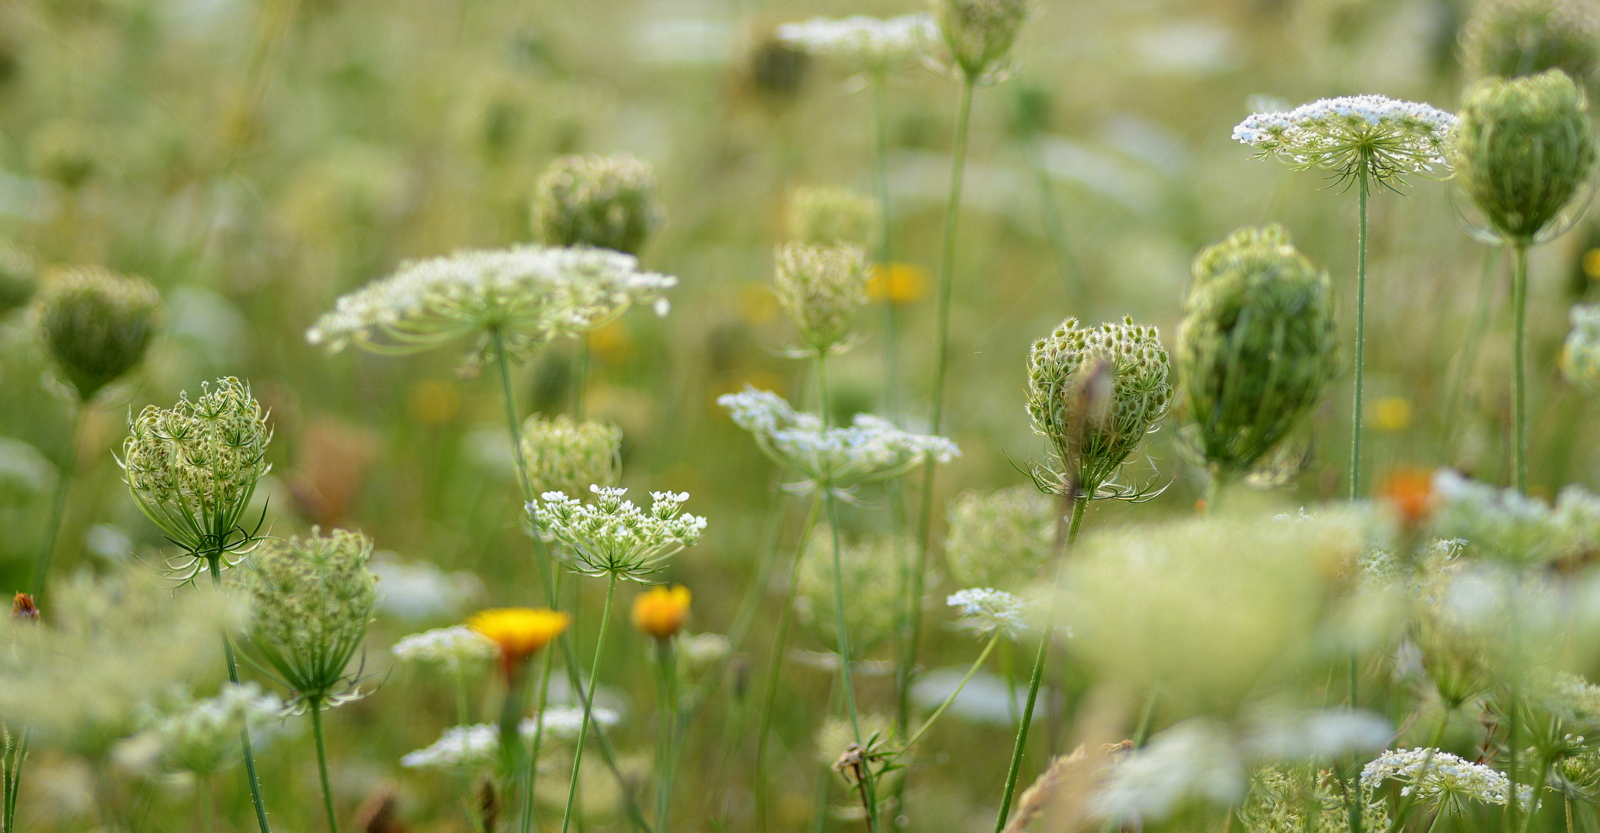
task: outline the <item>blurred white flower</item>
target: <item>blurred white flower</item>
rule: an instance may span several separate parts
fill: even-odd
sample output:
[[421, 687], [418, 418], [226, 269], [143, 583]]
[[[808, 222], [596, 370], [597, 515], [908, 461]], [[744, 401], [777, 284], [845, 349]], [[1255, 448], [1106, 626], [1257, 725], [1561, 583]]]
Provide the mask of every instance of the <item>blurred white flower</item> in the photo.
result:
[[368, 569], [379, 578], [377, 609], [381, 612], [409, 622], [452, 617], [458, 614], [469, 601], [483, 592], [482, 582], [476, 575], [465, 571], [447, 573], [434, 565], [424, 562], [404, 562], [384, 557], [391, 554], [381, 554]]
[[937, 34], [936, 24], [930, 14], [912, 14], [886, 19], [858, 15], [845, 18], [815, 18], [804, 22], [783, 24], [777, 27], [776, 35], [779, 40], [803, 51], [840, 61], [852, 70], [879, 73], [885, 72], [911, 60], [916, 55], [920, 45]]
[[446, 628], [435, 629], [403, 637], [391, 649], [397, 658], [403, 661], [426, 662], [440, 662], [452, 669], [459, 668], [463, 663], [474, 660], [488, 660], [498, 655], [497, 645], [463, 624]]
[[1026, 627], [1024, 616], [1025, 604], [1021, 598], [1007, 592], [986, 588], [969, 588], [950, 595], [947, 599], [947, 604], [960, 610], [963, 625], [985, 635], [999, 631], [1009, 638], [1016, 638]]

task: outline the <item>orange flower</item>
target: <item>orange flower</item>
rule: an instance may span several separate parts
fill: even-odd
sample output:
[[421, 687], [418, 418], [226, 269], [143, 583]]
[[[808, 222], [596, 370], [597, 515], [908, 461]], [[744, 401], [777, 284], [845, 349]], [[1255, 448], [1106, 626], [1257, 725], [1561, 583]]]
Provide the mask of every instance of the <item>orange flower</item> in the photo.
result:
[[466, 623], [469, 628], [493, 642], [499, 647], [503, 666], [508, 676], [524, 660], [540, 650], [567, 628], [571, 620], [570, 614], [551, 610], [521, 607], [483, 610], [468, 618]]
[[1427, 519], [1434, 509], [1433, 478], [1432, 470], [1416, 467], [1401, 467], [1390, 472], [1379, 488], [1384, 501], [1393, 508], [1407, 528], [1415, 528]]
[[904, 263], [890, 263], [886, 265], [875, 265], [867, 284], [868, 297], [876, 301], [885, 301], [898, 305], [908, 304], [921, 298], [925, 294], [928, 278], [927, 271], [916, 265]]
[[650, 588], [635, 597], [632, 612], [632, 622], [638, 630], [658, 640], [668, 640], [681, 629], [687, 616], [691, 598], [689, 589], [680, 585], [668, 587], [663, 585]]

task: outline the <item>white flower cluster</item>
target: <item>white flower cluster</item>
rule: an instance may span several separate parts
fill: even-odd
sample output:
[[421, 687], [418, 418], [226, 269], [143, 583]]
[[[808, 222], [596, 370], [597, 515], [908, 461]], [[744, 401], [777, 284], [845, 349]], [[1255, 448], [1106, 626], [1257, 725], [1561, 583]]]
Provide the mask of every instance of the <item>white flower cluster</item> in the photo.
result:
[[468, 571], [446, 572], [425, 561], [407, 562], [381, 557], [368, 567], [378, 579], [378, 611], [411, 622], [456, 616], [468, 600], [483, 593], [482, 580]]
[[[1507, 804], [1510, 787], [1509, 777], [1487, 766], [1470, 762], [1450, 753], [1432, 748], [1403, 748], [1384, 752], [1363, 767], [1360, 779], [1361, 786], [1366, 789], [1376, 789], [1387, 779], [1402, 783], [1402, 796], [1416, 795], [1417, 799], [1431, 805], [1442, 805], [1453, 811], [1463, 810], [1468, 800], [1497, 805]], [[1532, 788], [1521, 784], [1518, 789], [1518, 804], [1525, 807], [1532, 803]]]
[[1463, 477], [1450, 469], [1440, 469], [1433, 478], [1433, 489], [1439, 503], [1433, 519], [1435, 533], [1441, 537], [1465, 539], [1480, 554], [1515, 563], [1540, 563], [1586, 555], [1594, 550], [1600, 538], [1600, 499], [1577, 486], [1567, 486], [1558, 495], [1554, 508], [1509, 488], [1501, 489]]
[[277, 696], [263, 692], [259, 686], [252, 682], [243, 684], [225, 684], [218, 696], [190, 704], [152, 726], [144, 737], [154, 740], [158, 750], [157, 759], [163, 768], [175, 772], [185, 772], [204, 777], [215, 774], [237, 762], [240, 731], [262, 725], [282, 715], [284, 704]]
[[828, 428], [817, 415], [798, 412], [777, 394], [748, 387], [743, 392], [721, 396], [717, 402], [729, 411], [734, 423], [751, 432], [764, 452], [776, 462], [801, 476], [807, 485], [838, 489], [865, 482], [899, 477], [927, 459], [945, 463], [961, 453], [954, 442], [942, 437], [909, 433], [878, 417], [859, 413], [848, 427]]
[[495, 643], [463, 625], [434, 629], [404, 637], [390, 649], [399, 660], [411, 662], [433, 662], [442, 663], [453, 670], [470, 661], [491, 659], [497, 656], [498, 649]]
[[1444, 146], [1457, 117], [1426, 104], [1393, 100], [1376, 94], [1318, 100], [1286, 112], [1254, 113], [1234, 128], [1233, 138], [1258, 149], [1260, 158], [1277, 157], [1300, 169], [1316, 167], [1337, 171], [1343, 177], [1354, 177], [1363, 169], [1378, 180], [1432, 171], [1434, 166], [1448, 166]]
[[998, 631], [1011, 638], [1018, 636], [1026, 627], [1024, 616], [1025, 604], [1022, 599], [1010, 593], [987, 588], [969, 588], [947, 596], [947, 604], [960, 609], [963, 624], [984, 635], [989, 635]]
[[[425, 748], [408, 753], [401, 758], [401, 765], [410, 768], [439, 768], [487, 766], [495, 761], [499, 748], [499, 730], [495, 724], [473, 724], [448, 727], [435, 743]], [[546, 737], [563, 740], [576, 739], [583, 710], [577, 707], [548, 708], [542, 715]], [[610, 727], [620, 722], [620, 714], [613, 709], [597, 707], [591, 711], [592, 722], [602, 727]], [[526, 718], [519, 723], [519, 733], [525, 742], [531, 742], [540, 724], [540, 719]]]
[[1569, 312], [1572, 328], [1565, 342], [1560, 363], [1565, 378], [1590, 394], [1600, 393], [1600, 305], [1574, 305]]
[[776, 36], [780, 41], [806, 52], [839, 60], [860, 71], [884, 72], [912, 58], [921, 44], [937, 34], [937, 28], [931, 14], [912, 14], [886, 19], [858, 15], [842, 19], [818, 18], [798, 23], [783, 24], [776, 28]]
[[545, 492], [539, 500], [526, 505], [537, 531], [548, 540], [553, 539], [567, 545], [569, 566], [578, 573], [644, 581], [668, 556], [697, 543], [707, 525], [704, 517], [681, 513], [682, 504], [689, 498], [688, 493], [651, 492], [652, 506], [647, 511], [624, 499], [627, 489], [591, 486], [596, 501], [586, 504], [559, 491]]
[[1536, 679], [1526, 696], [1529, 701], [1560, 719], [1569, 728], [1600, 728], [1600, 688], [1577, 675], [1567, 672], [1554, 672], [1540, 679]]
[[676, 285], [676, 277], [639, 271], [635, 257], [610, 250], [582, 247], [561, 248], [521, 245], [506, 249], [461, 251], [449, 256], [405, 263], [398, 271], [345, 296], [307, 332], [307, 341], [339, 351], [352, 342], [378, 352], [403, 353], [427, 349], [466, 335], [500, 333], [512, 351], [522, 354], [558, 335], [583, 332], [613, 319], [634, 304], [656, 303], [658, 314], [667, 311], [661, 292]]

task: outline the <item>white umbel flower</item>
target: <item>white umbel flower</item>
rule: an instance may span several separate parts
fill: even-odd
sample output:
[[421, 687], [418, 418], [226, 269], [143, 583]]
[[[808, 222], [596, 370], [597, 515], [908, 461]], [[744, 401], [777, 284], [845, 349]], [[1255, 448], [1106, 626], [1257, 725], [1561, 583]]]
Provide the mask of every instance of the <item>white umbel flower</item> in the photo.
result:
[[435, 629], [403, 637], [391, 649], [395, 656], [402, 661], [442, 663], [453, 670], [470, 661], [491, 659], [499, 654], [496, 644], [464, 625]]
[[962, 624], [984, 635], [989, 635], [998, 631], [1011, 638], [1018, 636], [1027, 627], [1024, 618], [1025, 603], [1021, 598], [1007, 592], [986, 588], [969, 588], [947, 596], [947, 604], [960, 610]]
[[595, 499], [593, 503], [584, 503], [559, 491], [547, 492], [526, 507], [540, 535], [568, 545], [564, 556], [570, 568], [582, 574], [644, 581], [671, 555], [698, 542], [706, 526], [706, 518], [680, 512], [689, 493], [651, 492], [652, 506], [646, 510], [623, 498], [627, 489], [591, 486]]
[[[410, 768], [468, 768], [489, 766], [496, 762], [500, 751], [498, 726], [491, 724], [470, 724], [447, 728], [435, 743], [425, 748], [408, 753], [401, 758], [401, 765]], [[576, 739], [584, 711], [578, 707], [551, 707], [542, 716], [546, 737], [562, 741]], [[615, 726], [620, 720], [620, 715], [616, 710], [597, 706], [591, 710], [591, 722], [602, 727]], [[541, 718], [526, 718], [519, 722], [518, 732], [524, 743], [531, 743], [540, 725]]]
[[192, 703], [151, 727], [145, 735], [155, 741], [159, 749], [157, 759], [164, 769], [206, 777], [228, 768], [239, 760], [239, 735], [247, 728], [254, 729], [282, 716], [284, 704], [277, 696], [263, 692], [259, 686], [252, 682], [241, 684], [225, 684], [217, 696]]
[[1335, 171], [1341, 178], [1352, 178], [1363, 171], [1382, 181], [1408, 174], [1424, 174], [1448, 165], [1444, 150], [1445, 139], [1456, 120], [1455, 116], [1426, 104], [1393, 100], [1379, 95], [1362, 95], [1318, 100], [1286, 112], [1264, 112], [1251, 115], [1233, 129], [1233, 138], [1258, 149], [1260, 158], [1279, 158], [1298, 169], [1319, 168]]
[[[1511, 781], [1506, 775], [1487, 766], [1470, 762], [1450, 753], [1432, 748], [1401, 749], [1385, 751], [1363, 767], [1360, 779], [1361, 786], [1366, 789], [1376, 789], [1387, 779], [1402, 783], [1402, 796], [1416, 795], [1418, 800], [1454, 812], [1463, 811], [1468, 801], [1499, 805], [1507, 804]], [[1518, 804], [1525, 807], [1532, 802], [1532, 789], [1525, 784], [1518, 787]]]
[[907, 62], [915, 56], [920, 46], [938, 32], [935, 22], [930, 14], [913, 14], [884, 19], [858, 15], [840, 19], [817, 18], [802, 22], [779, 25], [775, 32], [780, 41], [806, 52], [842, 62], [853, 70], [881, 73]]

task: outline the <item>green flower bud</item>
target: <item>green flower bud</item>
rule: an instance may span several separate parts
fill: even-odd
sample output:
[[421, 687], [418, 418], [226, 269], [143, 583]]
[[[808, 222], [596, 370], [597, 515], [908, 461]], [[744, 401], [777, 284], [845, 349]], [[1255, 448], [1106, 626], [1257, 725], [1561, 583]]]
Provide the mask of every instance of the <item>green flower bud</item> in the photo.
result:
[[1027, 19], [1029, 11], [1026, 0], [933, 0], [933, 11], [946, 53], [943, 60], [967, 81], [976, 81], [991, 78], [995, 69], [1008, 58], [1022, 24]]
[[85, 184], [100, 168], [101, 143], [93, 132], [83, 124], [67, 121], [55, 121], [46, 125], [34, 133], [30, 139], [28, 153], [33, 168], [38, 175], [71, 190], [76, 190]]
[[264, 540], [250, 559], [244, 582], [255, 606], [252, 640], [267, 663], [300, 700], [315, 709], [327, 704], [336, 689], [347, 682], [346, 670], [363, 639], [372, 617], [376, 599], [376, 579], [367, 569], [373, 545], [364, 534], [339, 529], [323, 537], [315, 527], [309, 537]]
[[1194, 282], [1187, 299], [1175, 355], [1188, 414], [1194, 423], [1185, 429], [1187, 437], [1215, 472], [1240, 475], [1282, 440], [1319, 398], [1338, 369], [1336, 330], [1328, 278], [1294, 248], [1286, 231], [1276, 224], [1260, 228], [1245, 228], [1199, 254], [1193, 266]]
[[1055, 500], [1024, 484], [986, 494], [974, 491], [965, 492], [956, 498], [949, 511], [949, 530], [945, 549], [952, 578], [959, 586], [986, 588], [1017, 592], [1036, 579], [1050, 556], [1055, 527], [1060, 519]]
[[272, 437], [265, 415], [246, 384], [230, 376], [202, 388], [202, 395], [191, 402], [185, 391], [171, 410], [148, 406], [130, 424], [121, 459], [125, 482], [140, 510], [185, 552], [167, 563], [177, 580], [190, 581], [214, 559], [220, 559], [219, 569], [235, 562], [256, 539], [253, 531], [245, 529], [245, 514], [260, 479], [270, 470], [264, 452]]
[[781, 306], [798, 328], [807, 352], [819, 355], [838, 350], [847, 339], [854, 311], [867, 302], [866, 286], [871, 266], [865, 251], [854, 244], [818, 245], [791, 242], [777, 251], [774, 291]]
[[1572, 307], [1570, 314], [1572, 329], [1566, 339], [1560, 362], [1563, 375], [1573, 384], [1591, 394], [1600, 394], [1600, 305], [1581, 305]]
[[1083, 329], [1076, 319], [1068, 319], [1048, 336], [1035, 342], [1030, 352], [1028, 410], [1035, 432], [1048, 438], [1059, 470], [1051, 472], [1053, 483], [1036, 476], [1035, 480], [1052, 491], [1092, 498], [1120, 496], [1100, 489], [1114, 481], [1115, 475], [1146, 433], [1154, 432], [1166, 412], [1173, 393], [1168, 379], [1169, 360], [1155, 327], [1136, 326], [1130, 317], [1119, 323]]
[[88, 402], [104, 387], [124, 375], [140, 362], [160, 320], [161, 300], [155, 288], [141, 278], [122, 276], [98, 267], [78, 267], [50, 272], [34, 300], [34, 315], [41, 337], [62, 379], [72, 386], [82, 402]]
[[622, 429], [610, 424], [596, 421], [576, 422], [564, 414], [548, 420], [536, 415], [527, 419], [522, 428], [521, 450], [528, 474], [533, 495], [557, 490], [570, 495], [588, 495], [590, 486], [613, 487], [620, 480]]
[[[899, 621], [903, 566], [915, 546], [914, 542], [887, 536], [868, 536], [852, 542], [842, 542], [839, 558], [842, 569], [840, 573], [846, 605], [844, 615], [853, 657], [860, 657], [890, 639], [895, 633]], [[835, 601], [833, 537], [831, 531], [819, 528], [809, 539], [798, 574], [795, 604], [802, 621], [814, 630], [821, 641], [830, 647], [836, 645], [838, 617]]]
[[1529, 243], [1548, 229], [1589, 178], [1595, 161], [1595, 147], [1581, 93], [1570, 78], [1557, 69], [1536, 76], [1506, 80], [1494, 77], [1481, 82], [1469, 93], [1452, 136], [1453, 164], [1465, 189], [1486, 218], [1492, 230], [1505, 240]]
[[537, 183], [533, 204], [535, 230], [547, 244], [557, 246], [587, 245], [637, 255], [652, 232], [664, 222], [664, 212], [657, 201], [655, 177], [649, 164], [624, 154], [613, 156], [564, 156], [552, 162]]
[[1558, 68], [1581, 84], [1589, 82], [1600, 62], [1600, 19], [1585, 5], [1567, 0], [1498, 0], [1483, 5], [1463, 32], [1464, 61], [1474, 77], [1494, 76], [1506, 79], [1534, 75]]
[[40, 269], [38, 263], [30, 253], [7, 240], [0, 239], [0, 317], [19, 307], [26, 305], [37, 289]]
[[847, 189], [829, 187], [797, 188], [791, 200], [789, 223], [791, 236], [799, 243], [825, 245], [852, 244], [866, 248], [873, 244], [879, 219], [878, 208], [875, 200]]

